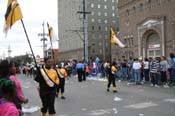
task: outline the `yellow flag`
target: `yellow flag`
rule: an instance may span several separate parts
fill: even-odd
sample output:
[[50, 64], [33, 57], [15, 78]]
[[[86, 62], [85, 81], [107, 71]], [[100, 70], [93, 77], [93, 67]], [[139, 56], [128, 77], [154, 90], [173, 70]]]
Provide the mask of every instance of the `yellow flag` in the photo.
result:
[[48, 22], [47, 24], [48, 30], [50, 39], [52, 42], [53, 38], [53, 29], [49, 24]]
[[51, 41], [56, 41], [57, 39], [56, 33], [55, 33], [53, 29], [49, 24], [47, 21], [47, 24], [49, 35]]
[[111, 39], [110, 37], [111, 44], [114, 44], [119, 46], [120, 47], [125, 47], [125, 45], [117, 38], [115, 33], [112, 28], [110, 29]]
[[11, 28], [14, 23], [19, 20], [23, 18], [21, 10], [17, 1], [18, 0], [8, 0], [6, 13], [5, 16], [5, 24], [4, 31], [7, 35], [7, 33], [9, 29], [10, 28]]

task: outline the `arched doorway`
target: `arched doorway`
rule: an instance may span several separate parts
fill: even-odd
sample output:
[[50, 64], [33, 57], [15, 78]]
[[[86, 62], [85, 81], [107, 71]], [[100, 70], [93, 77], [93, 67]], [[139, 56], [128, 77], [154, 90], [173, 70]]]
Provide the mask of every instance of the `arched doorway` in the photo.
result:
[[150, 33], [147, 37], [146, 42], [147, 48], [146, 53], [147, 51], [147, 57], [151, 57], [155, 58], [156, 57], [160, 57], [161, 55], [161, 46], [160, 42], [161, 44], [160, 38], [158, 34], [159, 33], [154, 32]]

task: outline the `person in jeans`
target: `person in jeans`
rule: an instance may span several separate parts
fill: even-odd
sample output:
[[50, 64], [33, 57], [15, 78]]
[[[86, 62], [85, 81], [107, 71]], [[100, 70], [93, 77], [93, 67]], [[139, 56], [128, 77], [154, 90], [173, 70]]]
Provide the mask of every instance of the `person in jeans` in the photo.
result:
[[170, 77], [170, 86], [175, 86], [175, 55], [172, 53], [170, 53], [169, 65]]
[[160, 66], [161, 80], [162, 83], [164, 88], [168, 88], [167, 81], [167, 74], [166, 73], [168, 69], [168, 63], [165, 56], [162, 56], [161, 59]]
[[148, 58], [145, 58], [143, 63], [144, 65], [144, 72], [145, 82], [149, 82], [149, 62]]
[[138, 58], [136, 58], [133, 64], [133, 68], [132, 66], [133, 70], [135, 79], [136, 85], [139, 84], [137, 85], [141, 84], [141, 66], [142, 68], [140, 61], [139, 63]]
[[152, 83], [151, 86], [160, 87], [158, 85], [160, 73], [160, 60], [159, 59], [161, 58], [157, 58], [152, 62], [151, 71], [150, 72], [152, 73], [152, 77], [151, 82]]

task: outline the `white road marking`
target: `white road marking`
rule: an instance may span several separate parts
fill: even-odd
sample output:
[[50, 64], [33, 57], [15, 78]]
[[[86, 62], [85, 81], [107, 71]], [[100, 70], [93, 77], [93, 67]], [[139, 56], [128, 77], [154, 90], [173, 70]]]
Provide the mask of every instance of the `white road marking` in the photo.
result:
[[114, 111], [114, 114], [118, 114], [118, 110], [115, 108], [111, 109]]
[[122, 98], [116, 97], [115, 96], [114, 101], [122, 101]]
[[84, 111], [88, 110], [85, 108], [80, 109], [83, 111]]
[[87, 114], [93, 116], [106, 115], [107, 116], [107, 114], [112, 114], [110, 113], [118, 114], [118, 110], [115, 108], [111, 108], [113, 109], [104, 109], [89, 111], [91, 112]]
[[93, 80], [105, 82], [108, 80], [106, 78], [102, 78], [94, 77], [89, 77], [88, 80]]
[[129, 105], [125, 106], [125, 108], [129, 108], [138, 109], [146, 108], [155, 106], [159, 106], [157, 104], [150, 102], [143, 102], [145, 103], [141, 103]]
[[175, 99], [165, 99], [164, 101], [168, 102], [175, 103]]

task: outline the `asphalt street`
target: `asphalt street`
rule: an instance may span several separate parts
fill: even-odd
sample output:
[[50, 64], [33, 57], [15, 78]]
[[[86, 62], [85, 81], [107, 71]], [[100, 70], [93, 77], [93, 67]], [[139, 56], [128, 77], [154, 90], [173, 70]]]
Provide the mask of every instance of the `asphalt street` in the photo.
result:
[[[110, 92], [106, 92], [106, 87], [107, 83], [106, 79], [99, 79], [94, 77], [90, 78], [83, 82], [78, 82], [77, 77], [75, 76], [66, 81], [65, 90], [65, 95], [66, 99], [62, 100], [60, 97], [56, 98], [55, 102], [56, 116], [174, 116], [175, 106], [175, 87], [168, 88], [158, 87], [151, 87], [149, 84], [140, 86], [141, 85], [133, 85], [127, 86], [127, 82], [122, 82], [116, 81], [118, 89], [118, 93], [112, 93], [112, 86]], [[21, 82], [25, 96], [29, 98], [29, 104], [23, 104], [23, 111], [27, 112], [23, 116], [42, 116], [39, 109], [41, 106], [41, 102], [37, 90], [38, 83], [34, 82], [32, 77], [26, 77], [23, 75], [16, 75]]]

